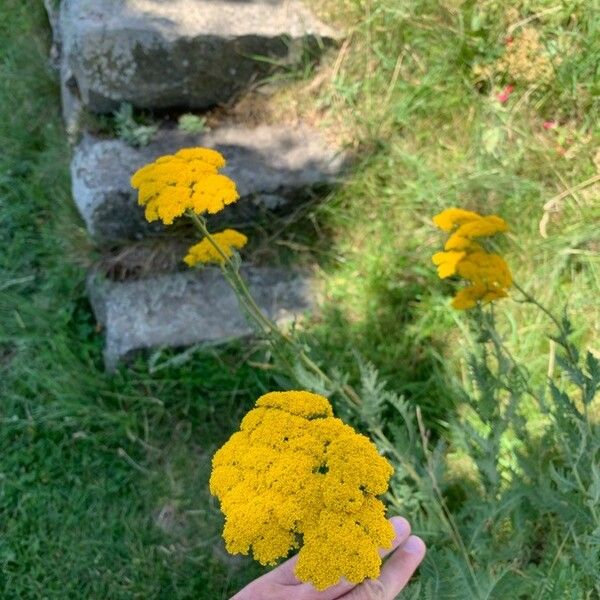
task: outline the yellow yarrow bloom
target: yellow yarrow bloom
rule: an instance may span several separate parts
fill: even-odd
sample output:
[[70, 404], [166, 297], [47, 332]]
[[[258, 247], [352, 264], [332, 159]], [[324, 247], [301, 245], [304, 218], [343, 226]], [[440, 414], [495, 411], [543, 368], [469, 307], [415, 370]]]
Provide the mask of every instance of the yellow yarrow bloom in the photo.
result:
[[444, 231], [449, 231], [457, 225], [459, 225], [482, 218], [478, 213], [458, 208], [451, 208], [445, 210], [433, 217], [434, 224], [440, 229]]
[[508, 266], [502, 257], [485, 251], [483, 247], [473, 240], [507, 231], [508, 227], [503, 219], [495, 215], [483, 216], [477, 213], [457, 208], [450, 208], [435, 216], [433, 220], [436, 226], [445, 231], [452, 232], [444, 247], [445, 251], [435, 253], [432, 257], [432, 262], [437, 266], [439, 278], [444, 278], [457, 275], [471, 282], [471, 285], [459, 291], [451, 303], [455, 309], [472, 309], [479, 301], [486, 303], [508, 296], [506, 289], [512, 285], [512, 277]]
[[184, 148], [172, 155], [163, 156], [138, 170], [131, 178], [131, 185], [138, 190], [138, 203], [145, 207], [145, 217], [149, 222], [160, 220], [167, 225], [172, 224], [175, 218], [182, 215], [187, 210], [191, 210], [197, 214], [207, 212], [211, 214], [217, 213], [227, 205], [240, 199], [234, 182], [226, 176], [218, 173], [219, 169], [225, 166], [226, 162], [222, 155], [215, 150], [204, 148]]
[[442, 279], [449, 277], [455, 274], [458, 263], [466, 256], [466, 252], [457, 252], [453, 251], [451, 252], [437, 252], [432, 257], [432, 261], [438, 268], [438, 276]]
[[480, 251], [469, 254], [457, 264], [456, 271], [459, 276], [470, 281], [488, 286], [490, 289], [497, 288], [506, 288], [512, 286], [512, 277], [508, 266], [502, 257], [498, 255]]
[[451, 304], [455, 309], [464, 310], [475, 307], [478, 301], [486, 303], [508, 296], [507, 292], [500, 288], [491, 289], [486, 285], [478, 283], [459, 290], [453, 299]]
[[295, 570], [297, 578], [322, 590], [335, 584], [343, 577], [356, 584], [379, 575], [381, 560], [378, 549], [391, 547], [394, 536], [393, 526], [385, 519], [385, 507], [377, 497], [386, 491], [393, 469], [368, 438], [356, 432], [333, 415], [331, 406], [325, 397], [303, 391], [270, 392], [258, 400], [255, 408], [244, 417], [240, 427], [214, 456], [210, 485], [211, 493], [219, 498], [226, 520], [223, 534], [229, 553], [252, 554], [261, 564], [272, 564], [302, 544]]
[[188, 253], [183, 259], [189, 266], [193, 266], [199, 263], [208, 263], [210, 262], [221, 263], [225, 262], [225, 257], [230, 258], [233, 254], [234, 249], [241, 249], [247, 242], [248, 238], [244, 234], [232, 229], [226, 229], [224, 231], [212, 234], [212, 238], [222, 251], [217, 250], [211, 241], [207, 238], [189, 248]]
[[508, 228], [506, 222], [499, 217], [493, 215], [479, 218], [460, 225], [456, 231], [449, 238], [445, 245], [445, 250], [457, 250], [471, 248], [475, 245], [472, 240], [475, 238], [490, 236], [500, 232], [505, 232]]

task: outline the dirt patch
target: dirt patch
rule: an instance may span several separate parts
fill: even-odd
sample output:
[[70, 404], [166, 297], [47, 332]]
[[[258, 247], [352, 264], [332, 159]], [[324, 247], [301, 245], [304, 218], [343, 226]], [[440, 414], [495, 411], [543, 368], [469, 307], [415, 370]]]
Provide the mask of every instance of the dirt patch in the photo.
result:
[[112, 281], [136, 280], [187, 269], [182, 259], [186, 254], [188, 249], [196, 240], [190, 236], [165, 236], [135, 242], [123, 247], [113, 247], [104, 249], [103, 254], [97, 263], [97, 270]]

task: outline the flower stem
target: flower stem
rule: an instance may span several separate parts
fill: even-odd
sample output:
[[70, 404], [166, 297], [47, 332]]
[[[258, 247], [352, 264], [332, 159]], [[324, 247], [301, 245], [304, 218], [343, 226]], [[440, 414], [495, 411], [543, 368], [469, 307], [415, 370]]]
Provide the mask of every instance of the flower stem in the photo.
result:
[[350, 406], [356, 409], [363, 404], [359, 396], [348, 384], [338, 384], [329, 377], [288, 335], [281, 331], [277, 324], [267, 317], [256, 303], [249, 290], [246, 283], [240, 274], [237, 266], [223, 250], [208, 230], [205, 219], [189, 210], [188, 215], [197, 228], [215, 249], [222, 259], [221, 264], [221, 270], [249, 315], [266, 333], [274, 334], [276, 338], [290, 348], [296, 355], [307, 369], [321, 379], [325, 385], [333, 391], [338, 390]]
[[279, 337], [287, 340], [287, 336], [281, 332], [275, 323], [264, 314], [253, 298], [245, 282], [239, 273], [238, 269], [231, 259], [223, 250], [208, 230], [204, 219], [191, 211], [188, 211], [188, 215], [201, 233], [208, 239], [209, 243], [213, 246], [222, 259], [220, 262], [221, 270], [233, 289], [241, 303], [249, 314], [260, 327], [267, 332], [274, 333]]

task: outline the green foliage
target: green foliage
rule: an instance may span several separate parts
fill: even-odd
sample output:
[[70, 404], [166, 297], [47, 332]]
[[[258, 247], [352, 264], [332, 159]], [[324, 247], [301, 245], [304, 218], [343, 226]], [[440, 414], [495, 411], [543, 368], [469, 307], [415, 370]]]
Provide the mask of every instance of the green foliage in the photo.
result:
[[[371, 3], [347, 2], [343, 20], [352, 28], [353, 40], [330, 86], [324, 86], [319, 102], [334, 125], [351, 125], [353, 143], [360, 142], [367, 151], [352, 177], [315, 213], [320, 227], [328, 226], [336, 233], [332, 247], [328, 238], [326, 271], [327, 301], [322, 338], [329, 355], [358, 377], [350, 349], [356, 349], [376, 366], [394, 390], [421, 404], [429, 424], [453, 408], [452, 390], [439, 359], [456, 369], [458, 338], [456, 318], [446, 307], [444, 286], [437, 281], [425, 258], [439, 248], [439, 238], [432, 233], [429, 218], [447, 206], [460, 206], [503, 216], [510, 224], [513, 244], [502, 250], [521, 281], [528, 281], [538, 297], [548, 305], [568, 301], [579, 341], [599, 287], [595, 224], [600, 217], [594, 189], [565, 197], [553, 217], [547, 240], [540, 237], [541, 206], [559, 192], [588, 179], [597, 172], [593, 160], [599, 141], [597, 96], [576, 92], [600, 81], [592, 65], [600, 64], [600, 37], [584, 35], [598, 27], [597, 15], [581, 3], [483, 2], [430, 2], [395, 3], [383, 1]], [[511, 6], [526, 20], [548, 7], [554, 10], [528, 22], [548, 36], [568, 36], [585, 42], [586, 51], [575, 52], [559, 66], [577, 74], [569, 86], [552, 82], [552, 91], [517, 86], [506, 106], [495, 98], [504, 82], [494, 83], [495, 88], [478, 88], [472, 70], [476, 60], [494, 61], [502, 54], [508, 25], [501, 16]], [[532, 318], [531, 306], [511, 304], [498, 309], [512, 323], [531, 323], [531, 334], [524, 335], [512, 327], [511, 351], [519, 358], [526, 358], [533, 377], [544, 377], [546, 355], [544, 338], [532, 331], [541, 326], [540, 314]], [[555, 119], [558, 129], [543, 130], [544, 119]], [[562, 145], [561, 135], [571, 140]], [[339, 2], [331, 2], [333, 13]], [[579, 103], [586, 103], [580, 115]]]
[[145, 124], [138, 122], [134, 116], [132, 104], [122, 103], [118, 111], [114, 113], [115, 128], [118, 136], [129, 145], [136, 147], [148, 145], [151, 141], [158, 130], [158, 126], [154, 124]]
[[[541, 390], [532, 389], [529, 374], [512, 357], [497, 332], [492, 312], [478, 311], [471, 322], [478, 342], [468, 357], [469, 370], [468, 383], [459, 415], [450, 418], [447, 433], [439, 438], [431, 452], [427, 435], [422, 435], [423, 447], [406, 449], [406, 433], [398, 434], [394, 419], [384, 429], [415, 470], [418, 477], [394, 490], [400, 506], [404, 503], [415, 511], [414, 488], [420, 492], [422, 498], [414, 517], [430, 534], [437, 514], [437, 539], [428, 555], [417, 589], [425, 598], [562, 598], [599, 598], [600, 547], [598, 502], [600, 495], [600, 420], [590, 417], [587, 406], [599, 397], [598, 360], [589, 352], [582, 361], [570, 338], [573, 329], [567, 317], [553, 320], [558, 332], [554, 339], [562, 352], [556, 357], [562, 371]], [[542, 433], [529, 429], [524, 414], [531, 413], [531, 400], [545, 420]], [[457, 450], [463, 453], [462, 463], [455, 460]]]
[[220, 542], [221, 517], [207, 490], [211, 452], [228, 436], [259, 394], [272, 387], [267, 376], [242, 363], [250, 348], [230, 347], [220, 354], [197, 352], [193, 369], [175, 365], [150, 377], [146, 361], [139, 360], [112, 377], [104, 375], [101, 356], [102, 335], [98, 332], [85, 295], [85, 257], [90, 251], [71, 199], [68, 166], [69, 151], [60, 117], [59, 92], [54, 74], [47, 67], [48, 37], [42, 3], [11, 0], [3, 4], [0, 22], [0, 80], [9, 84], [0, 86], [0, 340], [0, 597], [6, 600], [84, 598], [132, 599], [226, 598], [259, 572], [250, 562], [229, 560]]
[[209, 129], [206, 123], [206, 117], [200, 116], [191, 113], [187, 113], [180, 116], [178, 120], [178, 128], [182, 131], [186, 133], [192, 134], [205, 132]]

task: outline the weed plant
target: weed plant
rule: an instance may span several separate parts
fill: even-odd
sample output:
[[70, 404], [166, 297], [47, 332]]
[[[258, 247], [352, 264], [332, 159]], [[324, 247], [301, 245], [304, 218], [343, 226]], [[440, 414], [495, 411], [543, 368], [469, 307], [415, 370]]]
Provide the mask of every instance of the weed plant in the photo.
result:
[[114, 114], [114, 120], [116, 132], [118, 137], [130, 145], [135, 147], [146, 146], [151, 142], [158, 130], [158, 126], [154, 124], [143, 124], [138, 122], [134, 117], [132, 105], [124, 102]]

